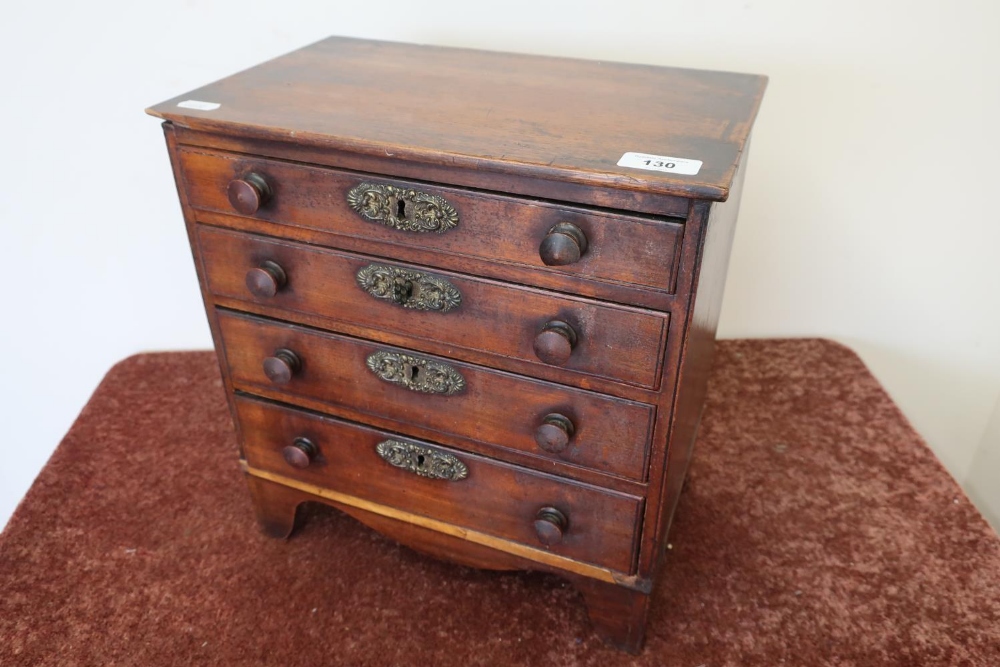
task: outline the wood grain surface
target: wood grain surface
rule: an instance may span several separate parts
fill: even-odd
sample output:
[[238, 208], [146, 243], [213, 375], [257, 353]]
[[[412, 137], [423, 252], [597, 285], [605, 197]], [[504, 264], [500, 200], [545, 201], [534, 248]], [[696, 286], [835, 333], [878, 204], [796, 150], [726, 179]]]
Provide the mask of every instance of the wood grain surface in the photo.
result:
[[[675, 261], [683, 228], [678, 219], [642, 217], [432, 185], [241, 155], [183, 148], [178, 155], [192, 206], [202, 211], [238, 214], [227, 197], [229, 183], [253, 173], [267, 181], [273, 196], [251, 217], [260, 220], [331, 233], [340, 237], [359, 238], [384, 244], [383, 254], [405, 252], [414, 247], [438, 253], [437, 265], [465, 257], [479, 258], [499, 264], [530, 268], [533, 283], [544, 287], [560, 285], [559, 276], [572, 276], [617, 285], [642, 287], [668, 293], [673, 291]], [[458, 224], [444, 233], [403, 231], [367, 220], [348, 205], [348, 191], [362, 183], [385, 184], [442, 197], [457, 211]], [[548, 231], [558, 223], [573, 223], [587, 236], [588, 246], [579, 262], [550, 268], [543, 263], [538, 250]]]
[[[380, 351], [408, 353], [402, 350], [365, 341], [222, 311], [218, 319], [227, 362], [235, 388], [296, 403], [308, 398], [322, 403], [326, 411], [352, 419], [371, 421], [372, 416], [392, 420], [403, 433], [433, 438], [435, 432], [457, 435], [490, 446], [494, 455], [503, 459], [505, 448], [531, 452], [540, 457], [551, 457], [636, 479], [643, 478], [654, 407], [426, 355], [413, 356], [445, 363], [462, 375], [466, 387], [452, 395], [421, 393], [380, 379], [366, 367], [367, 356]], [[533, 434], [546, 415], [557, 412], [571, 418], [576, 428], [570, 447], [557, 455], [538, 448]], [[288, 384], [274, 385], [262, 371], [263, 360], [283, 348], [295, 351], [303, 366]]]
[[[396, 333], [411, 339], [423, 339], [489, 354], [495, 367], [508, 368], [507, 359], [516, 359], [529, 364], [548, 366], [563, 383], [579, 386], [593, 375], [654, 390], [659, 382], [660, 365], [669, 318], [660, 314], [615, 306], [422, 267], [199, 226], [198, 231], [209, 289], [216, 296], [254, 302], [279, 310], [283, 319], [295, 319], [295, 313], [304, 313]], [[358, 285], [357, 273], [372, 265], [406, 270], [449, 282], [461, 299], [460, 304], [446, 311], [420, 310], [373, 296]], [[568, 359], [562, 364], [545, 364], [532, 347], [546, 323], [555, 320], [565, 322], [575, 330], [576, 342]], [[288, 282], [272, 296], [255, 296], [246, 285], [246, 274], [268, 261], [281, 266]]]
[[[236, 406], [246, 432], [246, 457], [250, 466], [338, 492], [409, 511], [418, 506], [421, 512], [447, 524], [469, 528], [544, 550], [532, 526], [537, 511], [544, 506], [556, 506], [569, 517], [569, 526], [560, 542], [548, 548], [551, 552], [627, 573], [631, 572], [641, 499], [550, 476], [464, 452], [434, 445], [432, 449], [456, 456], [468, 469], [467, 477], [458, 481], [425, 478], [391, 465], [377, 455], [375, 445], [388, 439], [427, 444], [391, 433], [240, 397]], [[282, 457], [281, 449], [302, 435], [315, 442], [321, 453], [313, 464], [302, 470], [289, 466]]]
[[[439, 164], [597, 186], [722, 200], [726, 198], [767, 81], [761, 76], [534, 56], [332, 37], [150, 108], [149, 113], [193, 129], [341, 149], [385, 159]], [[697, 175], [688, 176], [616, 166], [623, 153], [631, 151], [698, 160], [705, 164]], [[177, 106], [188, 99], [221, 105], [213, 110], [196, 110]]]
[[[206, 306], [250, 474], [250, 487], [261, 523], [272, 536], [288, 535], [298, 503], [313, 498], [335, 505], [396, 539], [455, 562], [502, 569], [535, 566], [570, 576], [587, 599], [598, 635], [633, 653], [642, 646], [651, 588], [683, 485], [704, 400], [750, 133], [766, 84], [766, 77], [335, 38], [331, 38], [158, 105], [148, 111], [163, 119]], [[468, 464], [469, 478], [447, 484], [392, 467], [372, 452], [375, 441], [392, 432], [414, 447], [439, 446]], [[656, 155], [701, 161], [690, 173], [655, 170]], [[650, 153], [651, 160], [617, 165], [625, 152]]]

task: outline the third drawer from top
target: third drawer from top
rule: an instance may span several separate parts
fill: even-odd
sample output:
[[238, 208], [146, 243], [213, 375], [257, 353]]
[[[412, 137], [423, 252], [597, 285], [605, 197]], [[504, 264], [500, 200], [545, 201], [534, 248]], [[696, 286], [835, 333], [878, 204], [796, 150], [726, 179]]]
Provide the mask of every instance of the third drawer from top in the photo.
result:
[[539, 462], [538, 468], [551, 469], [548, 460], [643, 481], [656, 410], [654, 406], [511, 374], [349, 337], [220, 310], [218, 320], [224, 353], [235, 389], [361, 421], [375, 421], [389, 428], [461, 447], [479, 442], [478, 450], [502, 458], [504, 449], [526, 453]]

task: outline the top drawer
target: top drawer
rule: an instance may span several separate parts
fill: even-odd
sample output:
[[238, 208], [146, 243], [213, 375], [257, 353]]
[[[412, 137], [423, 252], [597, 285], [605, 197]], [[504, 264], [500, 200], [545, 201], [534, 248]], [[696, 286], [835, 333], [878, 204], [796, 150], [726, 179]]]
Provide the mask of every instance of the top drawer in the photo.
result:
[[360, 174], [281, 161], [184, 147], [179, 150], [180, 165], [191, 206], [198, 209], [238, 215], [360, 239], [408, 246], [452, 256], [468, 257], [531, 269], [531, 283], [563, 289], [567, 276], [626, 286], [636, 286], [672, 294], [683, 224], [458, 189], [366, 176]]

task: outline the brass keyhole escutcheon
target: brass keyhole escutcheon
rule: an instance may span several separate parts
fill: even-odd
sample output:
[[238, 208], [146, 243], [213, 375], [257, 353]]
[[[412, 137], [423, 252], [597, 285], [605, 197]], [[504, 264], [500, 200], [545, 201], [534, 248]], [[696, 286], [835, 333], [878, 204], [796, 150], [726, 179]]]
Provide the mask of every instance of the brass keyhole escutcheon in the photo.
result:
[[358, 285], [373, 297], [391, 302], [405, 308], [423, 311], [447, 312], [462, 305], [462, 296], [458, 289], [446, 279], [416, 270], [379, 264], [371, 264], [358, 271], [355, 277]]
[[414, 293], [414, 283], [404, 277], [400, 276], [394, 279], [393, 284], [393, 301], [398, 304], [405, 305], [408, 300], [412, 297], [418, 297]]
[[366, 367], [381, 380], [402, 386], [409, 390], [424, 393], [444, 395], [451, 395], [464, 391], [466, 384], [465, 379], [456, 369], [445, 363], [401, 353], [386, 351], [378, 351], [366, 357]]
[[361, 183], [350, 190], [347, 194], [348, 205], [363, 218], [400, 231], [418, 233], [443, 233], [456, 227], [459, 222], [458, 213], [452, 205], [440, 196], [404, 187], [385, 184]]
[[396, 218], [403, 220], [408, 220], [406, 203], [405, 200], [397, 199], [396, 202]]
[[392, 440], [386, 440], [379, 443], [376, 447], [377, 455], [393, 466], [410, 472], [425, 478], [452, 481], [459, 481], [465, 479], [469, 473], [468, 467], [453, 455], [429, 446], [404, 441]]

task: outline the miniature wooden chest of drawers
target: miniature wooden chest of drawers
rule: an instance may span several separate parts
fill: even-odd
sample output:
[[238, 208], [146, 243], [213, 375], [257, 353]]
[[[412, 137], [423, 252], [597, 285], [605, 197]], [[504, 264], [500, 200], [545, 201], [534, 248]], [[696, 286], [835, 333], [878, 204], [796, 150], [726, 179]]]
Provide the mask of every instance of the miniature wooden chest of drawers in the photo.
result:
[[400, 542], [441, 558], [484, 568], [545, 570], [567, 577], [583, 592], [597, 633], [632, 652], [641, 646], [651, 588], [685, 475], [701, 410], [751, 127], [765, 87], [764, 77], [331, 38], [156, 106], [149, 113], [161, 117], [214, 340], [241, 445], [241, 456], [260, 523], [271, 536], [287, 537], [299, 502], [325, 501]]

